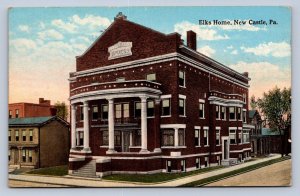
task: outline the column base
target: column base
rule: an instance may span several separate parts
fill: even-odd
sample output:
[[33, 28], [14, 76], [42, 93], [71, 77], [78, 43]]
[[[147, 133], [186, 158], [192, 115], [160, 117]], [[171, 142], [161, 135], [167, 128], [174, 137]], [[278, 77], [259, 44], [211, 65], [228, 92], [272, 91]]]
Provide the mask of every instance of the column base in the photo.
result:
[[142, 154], [147, 154], [151, 152], [146, 149], [141, 149], [139, 153]]
[[112, 154], [117, 152], [113, 149], [108, 149], [106, 152], [106, 154]]
[[153, 152], [160, 153], [162, 152], [161, 148], [155, 148]]
[[89, 153], [91, 153], [91, 151], [90, 147], [86, 148], [83, 148], [82, 152]]

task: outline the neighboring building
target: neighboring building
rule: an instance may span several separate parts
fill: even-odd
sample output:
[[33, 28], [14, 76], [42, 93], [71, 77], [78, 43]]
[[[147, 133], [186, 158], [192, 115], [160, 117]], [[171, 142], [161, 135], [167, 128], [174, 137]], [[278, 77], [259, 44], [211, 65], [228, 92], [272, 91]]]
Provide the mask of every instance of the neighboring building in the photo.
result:
[[19, 103], [15, 103], [9, 104], [9, 118], [16, 118], [33, 117], [52, 116], [56, 115], [56, 109], [50, 104], [50, 100], [44, 100], [44, 98], [39, 98], [39, 102], [38, 104], [32, 103], [25, 103], [23, 102]]
[[23, 168], [23, 167], [36, 168], [63, 165], [68, 163], [68, 159], [70, 143], [69, 140], [70, 136], [69, 131], [69, 124], [62, 119], [56, 116], [52, 116], [48, 117], [19, 118], [9, 119], [9, 129], [8, 134], [9, 148], [8, 155], [9, 163], [10, 167]]
[[76, 72], [70, 73], [71, 133], [71, 147], [69, 162], [69, 173], [73, 175], [90, 176], [100, 176], [118, 173], [146, 173], [169, 172], [184, 172], [221, 164], [226, 165], [234, 164], [250, 157], [251, 147], [249, 139], [249, 131], [253, 126], [247, 124], [248, 120], [248, 73], [241, 74], [214, 60], [196, 51], [196, 34], [192, 31], [187, 31], [187, 45], [183, 44], [181, 37], [178, 33], [164, 34], [129, 21], [120, 13], [115, 20], [91, 46], [80, 56], [76, 58]]
[[256, 110], [249, 110], [249, 121], [252, 126], [253, 124], [253, 128], [252, 128], [250, 133], [251, 149], [251, 156], [255, 156], [253, 157], [260, 156], [265, 156], [269, 154], [270, 154], [270, 141], [268, 136], [262, 134], [262, 125], [263, 121], [258, 111]]

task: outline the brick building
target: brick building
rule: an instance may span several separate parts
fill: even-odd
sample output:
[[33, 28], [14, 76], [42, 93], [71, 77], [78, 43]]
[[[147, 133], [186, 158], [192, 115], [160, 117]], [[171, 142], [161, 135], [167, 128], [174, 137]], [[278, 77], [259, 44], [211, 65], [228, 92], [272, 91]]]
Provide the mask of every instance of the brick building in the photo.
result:
[[50, 100], [46, 100], [43, 98], [39, 98], [39, 102], [38, 104], [34, 103], [23, 103], [25, 102], [17, 103], [13, 103], [9, 104], [9, 118], [16, 118], [31, 117], [35, 117], [52, 116], [56, 115], [56, 109], [50, 104]]
[[32, 168], [48, 167], [53, 166], [64, 165], [68, 163], [68, 158], [70, 143], [69, 139], [70, 137], [69, 128], [69, 124], [62, 119], [56, 116], [52, 116], [48, 117], [43, 117], [21, 118], [13, 118], [9, 119], [9, 127], [8, 134], [9, 148], [8, 152], [9, 166], [13, 168], [25, 168], [23, 167]]
[[212, 59], [196, 51], [196, 34], [192, 31], [187, 31], [187, 42], [186, 46], [178, 33], [164, 34], [127, 20], [126, 16], [119, 14], [114, 21], [92, 45], [80, 56], [76, 57], [76, 72], [70, 73], [71, 135], [71, 148], [69, 160], [69, 173], [75, 175], [100, 177], [104, 175], [119, 173], [146, 173], [169, 172], [184, 172], [221, 164], [228, 165], [242, 161], [250, 157], [251, 146], [249, 140], [249, 131], [253, 126], [247, 124], [248, 118], [248, 73], [239, 73]]

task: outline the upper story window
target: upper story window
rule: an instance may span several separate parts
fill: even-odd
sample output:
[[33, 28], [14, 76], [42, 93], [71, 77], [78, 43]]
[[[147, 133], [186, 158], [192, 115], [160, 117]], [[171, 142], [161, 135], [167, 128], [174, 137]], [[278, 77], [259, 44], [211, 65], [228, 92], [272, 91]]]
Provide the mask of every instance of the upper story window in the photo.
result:
[[141, 102], [135, 102], [135, 114], [134, 112], [135, 118], [140, 118], [141, 116]]
[[31, 128], [29, 131], [29, 141], [33, 141], [33, 130]]
[[226, 120], [226, 107], [222, 106], [221, 107], [221, 118], [222, 120]]
[[240, 107], [237, 107], [237, 120], [242, 120], [242, 116], [241, 109]]
[[125, 80], [125, 78], [123, 77], [119, 77], [121, 78], [117, 78], [116, 81], [119, 82], [124, 82]]
[[220, 106], [218, 105], [216, 105], [216, 118], [217, 120], [220, 119]]
[[230, 129], [229, 132], [230, 144], [236, 144], [236, 130], [234, 129]]
[[229, 119], [231, 120], [235, 120], [236, 119], [235, 112], [235, 107], [229, 107]]
[[8, 141], [11, 141], [11, 130], [9, 130], [8, 133]]
[[129, 113], [129, 103], [124, 103], [123, 106], [123, 116], [124, 118], [128, 118], [130, 116]]
[[153, 117], [154, 115], [154, 101], [148, 101], [147, 104], [147, 117]]
[[246, 118], [247, 120], [246, 115], [246, 110], [243, 110], [243, 122], [246, 123], [247, 123], [247, 121]]
[[98, 118], [98, 106], [92, 106], [92, 120], [97, 120]]
[[15, 130], [15, 141], [19, 141], [19, 130]]
[[15, 117], [18, 118], [19, 116], [19, 109], [16, 109], [15, 112]]
[[146, 76], [146, 80], [151, 81], [156, 81], [156, 74], [154, 73], [150, 74], [147, 74]]
[[247, 98], [246, 94], [243, 94], [243, 102], [246, 103], [246, 98], [247, 100], [246, 96]]
[[216, 128], [216, 145], [220, 145], [220, 128]]
[[204, 128], [204, 146], [208, 146], [209, 144], [209, 138], [208, 127], [204, 127], [203, 130]]
[[181, 71], [179, 71], [179, 86], [185, 87], [185, 72]]
[[80, 106], [80, 119], [82, 122], [84, 118], [83, 107], [84, 106]]
[[171, 114], [171, 113], [170, 98], [165, 98], [167, 99], [162, 99], [162, 116], [170, 116]]
[[118, 118], [116, 119], [123, 117], [121, 116], [122, 114], [121, 115], [122, 111], [122, 105], [120, 104], [115, 104], [115, 118]]
[[195, 133], [195, 146], [200, 146], [200, 129], [198, 128], [196, 128], [194, 129]]
[[199, 118], [205, 118], [205, 101], [200, 99], [199, 100]]
[[185, 96], [181, 95], [179, 95], [179, 115], [181, 116], [185, 116], [185, 104], [186, 106], [185, 101]]
[[178, 145], [180, 146], [184, 146], [185, 144], [185, 130], [183, 129], [179, 129], [178, 132]]
[[249, 131], [243, 130], [243, 143], [249, 143]]
[[108, 105], [104, 105], [100, 106], [102, 107], [102, 113], [101, 111], [102, 114], [101, 115], [103, 120], [109, 119], [108, 118]]
[[240, 129], [238, 132], [238, 141], [236, 142], [241, 143], [242, 143], [242, 131]]
[[26, 141], [26, 130], [22, 130], [22, 141]]
[[9, 110], [9, 118], [12, 118], [12, 112], [13, 111]]

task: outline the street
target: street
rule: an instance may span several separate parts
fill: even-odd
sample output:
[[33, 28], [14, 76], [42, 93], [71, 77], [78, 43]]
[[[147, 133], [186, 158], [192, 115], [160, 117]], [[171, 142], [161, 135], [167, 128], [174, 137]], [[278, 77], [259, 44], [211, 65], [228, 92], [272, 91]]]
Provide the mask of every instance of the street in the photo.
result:
[[222, 180], [206, 185], [211, 187], [214, 186], [287, 186], [291, 185], [292, 182], [291, 177], [291, 159], [284, 161], [265, 167], [249, 172], [236, 176]]

